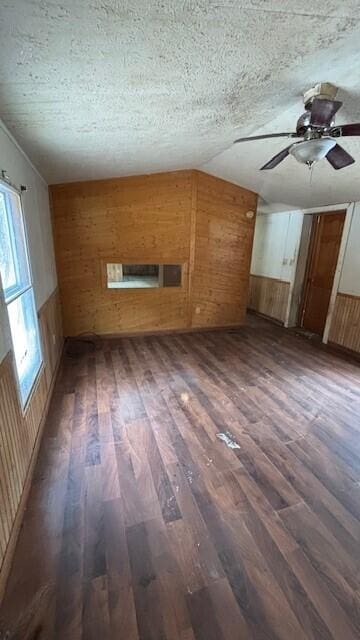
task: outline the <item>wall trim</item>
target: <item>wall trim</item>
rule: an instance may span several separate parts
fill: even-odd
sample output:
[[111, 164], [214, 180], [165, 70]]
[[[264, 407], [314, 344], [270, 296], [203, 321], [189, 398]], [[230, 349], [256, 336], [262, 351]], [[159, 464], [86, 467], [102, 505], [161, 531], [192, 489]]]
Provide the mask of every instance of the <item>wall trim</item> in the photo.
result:
[[53, 297], [55, 297], [55, 295], [59, 294], [59, 289], [58, 284], [53, 291], [49, 295], [45, 301], [43, 303], [37, 310], [37, 315], [39, 316], [44, 310], [46, 306]]
[[349, 203], [346, 209], [345, 218], [342, 235], [337, 264], [335, 273], [333, 283], [325, 326], [322, 338], [322, 341], [325, 345], [328, 341], [330, 330], [335, 308], [336, 300], [345, 256], [350, 233], [353, 216], [355, 208], [355, 203]]
[[343, 210], [346, 211], [352, 203], [353, 202], [344, 202], [346, 203], [341, 203], [333, 205], [326, 205], [314, 207], [312, 208], [302, 209], [303, 214], [319, 214], [329, 212], [329, 213]]
[[339, 291], [337, 292], [337, 296], [339, 296], [352, 299], [358, 300], [360, 299], [360, 295], [351, 294]]
[[347, 356], [347, 359], [353, 359], [360, 363], [360, 353], [352, 349], [350, 349], [332, 341], [328, 341], [327, 345], [322, 344], [323, 348], [342, 356]]
[[264, 275], [250, 273], [249, 276], [250, 277], [260, 278], [270, 280], [276, 282], [288, 284], [290, 284], [292, 283], [288, 280], [281, 279], [268, 276]]
[[[284, 326], [288, 327], [289, 325], [292, 303], [293, 294], [295, 285], [297, 268], [299, 259], [300, 247], [302, 235], [302, 231], [304, 224], [304, 214], [305, 213], [301, 212], [302, 217], [301, 218], [300, 232], [298, 235], [296, 242], [294, 254], [294, 261], [292, 265], [290, 282], [288, 299], [287, 304], [285, 315]], [[286, 242], [287, 244], [290, 219], [290, 217], [288, 227]]]

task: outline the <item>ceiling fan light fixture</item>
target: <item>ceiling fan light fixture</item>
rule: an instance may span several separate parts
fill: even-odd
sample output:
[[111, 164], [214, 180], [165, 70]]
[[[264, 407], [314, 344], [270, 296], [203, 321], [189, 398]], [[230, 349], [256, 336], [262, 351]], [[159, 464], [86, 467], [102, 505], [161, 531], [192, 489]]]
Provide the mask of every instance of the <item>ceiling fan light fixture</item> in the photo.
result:
[[328, 153], [336, 144], [336, 140], [329, 137], [323, 137], [319, 138], [315, 138], [296, 143], [292, 145], [289, 151], [298, 162], [304, 164], [311, 163], [311, 164], [325, 158]]

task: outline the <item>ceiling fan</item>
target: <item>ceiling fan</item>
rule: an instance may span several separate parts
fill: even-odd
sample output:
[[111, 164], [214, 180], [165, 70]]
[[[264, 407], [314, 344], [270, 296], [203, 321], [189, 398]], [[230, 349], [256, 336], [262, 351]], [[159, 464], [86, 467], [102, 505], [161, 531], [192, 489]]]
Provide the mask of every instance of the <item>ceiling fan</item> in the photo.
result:
[[336, 142], [337, 138], [345, 136], [360, 136], [360, 123], [339, 125], [335, 125], [335, 115], [343, 103], [334, 99], [338, 89], [329, 83], [322, 83], [317, 85], [304, 94], [305, 111], [298, 119], [295, 132], [277, 133], [241, 138], [234, 141], [236, 143], [262, 139], [286, 137], [291, 138], [304, 138], [299, 142], [294, 142], [277, 154], [261, 167], [261, 170], [269, 170], [274, 168], [290, 154], [299, 162], [310, 166], [325, 157], [335, 170], [341, 169], [354, 163], [355, 159]]

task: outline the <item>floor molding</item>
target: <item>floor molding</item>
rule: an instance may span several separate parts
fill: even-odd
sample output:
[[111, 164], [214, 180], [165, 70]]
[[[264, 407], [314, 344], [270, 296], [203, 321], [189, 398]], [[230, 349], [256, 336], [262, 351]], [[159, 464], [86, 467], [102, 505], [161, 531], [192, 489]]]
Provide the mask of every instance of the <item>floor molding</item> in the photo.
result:
[[96, 333], [86, 333], [78, 335], [65, 337], [65, 341], [78, 340], [89, 338], [105, 340], [108, 339], [115, 339], [128, 338], [174, 335], [192, 333], [202, 333], [207, 332], [232, 330], [243, 327], [246, 322], [218, 326], [194, 327], [186, 327], [174, 329], [165, 329], [144, 331], [109, 333], [102, 334]]
[[270, 322], [280, 327], [284, 328], [284, 322], [276, 318], [269, 316], [251, 308], [247, 308], [247, 313], [255, 316]]

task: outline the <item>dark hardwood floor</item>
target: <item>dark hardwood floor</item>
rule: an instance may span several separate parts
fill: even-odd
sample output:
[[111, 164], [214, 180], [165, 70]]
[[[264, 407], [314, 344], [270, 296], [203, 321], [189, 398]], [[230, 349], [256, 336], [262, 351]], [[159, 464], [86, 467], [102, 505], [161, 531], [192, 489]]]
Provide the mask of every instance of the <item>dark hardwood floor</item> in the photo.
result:
[[[324, 351], [308, 341], [253, 317], [241, 330], [103, 341], [97, 350], [76, 360], [65, 359], [47, 423], [30, 497], [1, 613], [10, 626], [21, 610], [43, 628], [40, 637], [67, 640], [356, 640], [360, 635], [360, 370], [356, 363]], [[216, 436], [225, 432], [235, 449]]]

